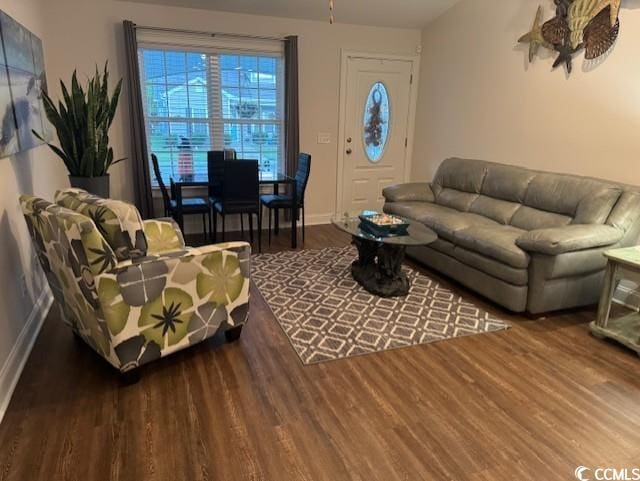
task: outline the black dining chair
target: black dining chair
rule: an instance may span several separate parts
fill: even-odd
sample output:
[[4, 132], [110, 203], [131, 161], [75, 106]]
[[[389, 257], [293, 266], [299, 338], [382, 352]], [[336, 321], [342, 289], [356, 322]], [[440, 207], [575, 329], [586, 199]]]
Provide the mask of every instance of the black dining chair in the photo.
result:
[[242, 222], [243, 215], [247, 214], [249, 219], [250, 240], [253, 244], [253, 215], [257, 215], [258, 249], [261, 253], [261, 214], [259, 192], [259, 164], [257, 160], [237, 160], [224, 162], [222, 193], [221, 198], [213, 204], [214, 215], [213, 220], [213, 229], [214, 241], [217, 234], [217, 215], [222, 216], [222, 239], [224, 243], [226, 231], [225, 220], [227, 215], [239, 214]]
[[222, 193], [224, 166], [224, 162], [230, 160], [236, 160], [237, 156], [235, 149], [226, 149], [224, 150], [220, 150], [208, 151], [207, 156], [207, 166], [209, 189], [209, 200], [212, 205], [221, 199]]
[[207, 216], [209, 220], [209, 231], [211, 231], [211, 209], [208, 200], [200, 197], [191, 197], [181, 198], [181, 193], [175, 188], [172, 178], [170, 182], [171, 196], [165, 185], [160, 171], [158, 159], [156, 155], [152, 153], [151, 156], [154, 173], [162, 195], [165, 216], [170, 216], [179, 223], [180, 227], [184, 230], [182, 216], [187, 215], [202, 215], [204, 233], [207, 237]]
[[[310, 175], [311, 161], [311, 155], [306, 153], [300, 153], [298, 157], [298, 166], [295, 178], [296, 182], [296, 214], [300, 219], [299, 212], [301, 209], [302, 217], [302, 237], [304, 243], [305, 235], [305, 211], [304, 202], [306, 189]], [[275, 195], [277, 194], [265, 194], [260, 197], [260, 204], [268, 208], [269, 244], [271, 243], [271, 228], [272, 210], [289, 209], [291, 205], [292, 199], [291, 194]], [[276, 216], [276, 232], [278, 229], [278, 216]]]

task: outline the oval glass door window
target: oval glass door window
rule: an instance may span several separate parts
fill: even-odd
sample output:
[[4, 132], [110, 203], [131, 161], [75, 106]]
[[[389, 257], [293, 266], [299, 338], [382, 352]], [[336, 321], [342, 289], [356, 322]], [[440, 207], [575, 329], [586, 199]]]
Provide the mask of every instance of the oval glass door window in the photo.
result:
[[390, 105], [388, 92], [385, 86], [382, 82], [377, 82], [373, 84], [367, 98], [364, 110], [364, 121], [363, 138], [366, 155], [370, 162], [375, 163], [379, 162], [383, 155], [387, 144], [390, 126]]

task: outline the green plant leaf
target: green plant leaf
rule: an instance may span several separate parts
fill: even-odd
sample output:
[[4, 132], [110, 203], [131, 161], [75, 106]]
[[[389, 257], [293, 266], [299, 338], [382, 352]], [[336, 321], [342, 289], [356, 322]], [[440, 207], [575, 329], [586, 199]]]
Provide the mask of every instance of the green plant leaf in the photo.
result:
[[[122, 78], [118, 83], [111, 98], [109, 98], [109, 79], [108, 62], [105, 62], [103, 72], [98, 71], [97, 64], [93, 77], [88, 80], [85, 90], [79, 83], [76, 70], [72, 73], [70, 89], [60, 80], [62, 99], [56, 106], [46, 92], [42, 93], [45, 114], [56, 131], [60, 146], [47, 144], [64, 162], [71, 175], [89, 177], [105, 175], [113, 162], [114, 155], [109, 143], [108, 132], [115, 115], [122, 86]], [[37, 138], [46, 142], [41, 134], [34, 132]]]

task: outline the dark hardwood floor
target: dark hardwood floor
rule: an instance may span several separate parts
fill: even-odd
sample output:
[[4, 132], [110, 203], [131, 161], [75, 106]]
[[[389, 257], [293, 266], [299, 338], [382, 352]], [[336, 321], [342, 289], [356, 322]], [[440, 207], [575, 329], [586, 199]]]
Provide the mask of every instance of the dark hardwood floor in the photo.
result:
[[[0, 428], [0, 480], [132, 480], [231, 480], [361, 480], [365, 481], [422, 480], [572, 480], [576, 466], [638, 467], [640, 460], [640, 360], [636, 354], [591, 336], [586, 325], [594, 317], [594, 309], [563, 313], [536, 322], [506, 313], [453, 286], [513, 323], [511, 330], [465, 338], [306, 367], [301, 364], [259, 293], [253, 288], [250, 320], [239, 342], [229, 345], [215, 339], [145, 367], [139, 384], [121, 387], [113, 370], [74, 338], [53, 314], [46, 320]], [[307, 228], [306, 249], [346, 244], [349, 240], [329, 225]], [[289, 245], [285, 230], [269, 250], [276, 251]]]

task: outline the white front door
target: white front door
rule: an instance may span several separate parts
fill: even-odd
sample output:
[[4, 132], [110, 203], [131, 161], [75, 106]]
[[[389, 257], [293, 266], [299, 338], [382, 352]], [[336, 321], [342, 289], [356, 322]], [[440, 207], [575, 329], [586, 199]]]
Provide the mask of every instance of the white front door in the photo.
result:
[[381, 210], [384, 202], [382, 191], [386, 186], [404, 182], [407, 165], [407, 150], [413, 62], [406, 60], [379, 59], [348, 57], [346, 61], [346, 88], [342, 98], [345, 112], [342, 136], [343, 142], [343, 167], [340, 178], [342, 205], [339, 212], [353, 215], [363, 210]]

